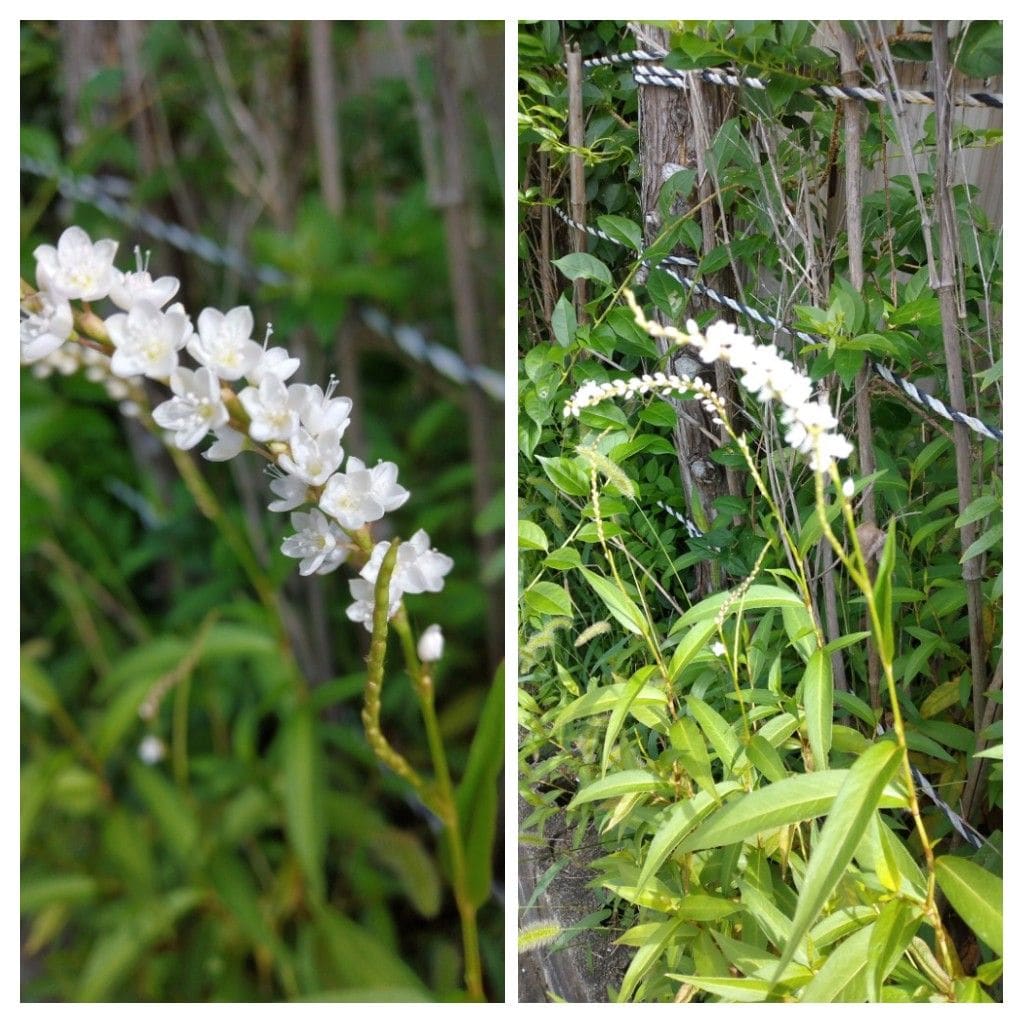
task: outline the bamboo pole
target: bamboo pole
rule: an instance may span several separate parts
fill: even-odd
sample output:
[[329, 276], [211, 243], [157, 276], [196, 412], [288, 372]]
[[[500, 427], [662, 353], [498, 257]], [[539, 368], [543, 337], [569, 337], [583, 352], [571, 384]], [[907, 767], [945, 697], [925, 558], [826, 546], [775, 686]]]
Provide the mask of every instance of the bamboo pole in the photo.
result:
[[[573, 150], [569, 157], [570, 177], [570, 216], [579, 224], [586, 223], [584, 165], [582, 151], [585, 144], [585, 135], [582, 100], [582, 87], [583, 77], [581, 53], [577, 44], [565, 46], [567, 73], [568, 103], [568, 141]], [[573, 296], [577, 323], [585, 323], [585, 307], [587, 300], [586, 280], [578, 278], [573, 281]], [[586, 233], [578, 229], [572, 232], [574, 252], [585, 252], [587, 245]]]
[[[863, 184], [861, 170], [861, 116], [862, 104], [854, 102], [841, 103], [843, 110], [846, 169], [845, 179], [848, 264], [851, 285], [858, 293], [862, 292], [864, 283], [862, 214]], [[857, 428], [858, 463], [861, 475], [868, 476], [875, 471], [869, 389], [870, 370], [865, 362], [855, 380], [855, 409]], [[837, 23], [834, 28], [839, 43], [842, 84], [850, 86], [859, 86], [861, 77], [853, 38]], [[868, 687], [871, 706], [877, 713], [881, 708], [880, 685], [880, 664], [877, 649], [869, 638], [867, 649], [868, 661]], [[862, 494], [861, 511], [862, 521], [877, 530], [877, 516], [873, 484], [868, 486]], [[845, 690], [845, 679], [841, 657], [833, 655], [833, 671], [838, 663]], [[828, 572], [825, 579], [825, 587], [835, 586]], [[868, 558], [869, 570], [876, 561], [875, 555]], [[827, 625], [831, 634], [833, 626], [831, 622]], [[838, 620], [834, 624], [838, 633]]]
[[[948, 22], [936, 21], [933, 26], [933, 38], [936, 144], [935, 204], [938, 212], [939, 242], [938, 294], [950, 398], [953, 408], [967, 409], [966, 403], [955, 291], [956, 231], [952, 198], [951, 162], [952, 142], [950, 110], [951, 76], [948, 53]], [[987, 670], [984, 634], [982, 622], [981, 556], [974, 556], [963, 563], [962, 573], [967, 593], [972, 682], [972, 698], [976, 744], [981, 742]], [[953, 426], [957, 475], [958, 511], [962, 515], [972, 499], [971, 462], [971, 436], [967, 427], [959, 422]], [[977, 537], [977, 522], [964, 524], [960, 530], [961, 548], [965, 553]]]

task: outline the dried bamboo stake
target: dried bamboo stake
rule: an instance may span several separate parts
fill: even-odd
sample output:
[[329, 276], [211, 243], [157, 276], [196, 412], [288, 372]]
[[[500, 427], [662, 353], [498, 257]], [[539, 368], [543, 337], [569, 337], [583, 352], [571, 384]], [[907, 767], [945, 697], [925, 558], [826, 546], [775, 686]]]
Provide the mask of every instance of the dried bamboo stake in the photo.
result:
[[[951, 405], [955, 408], [967, 409], [958, 327], [955, 288], [956, 231], [951, 193], [951, 166], [952, 144], [950, 111], [952, 82], [948, 54], [948, 22], [936, 21], [933, 26], [933, 49], [935, 73], [936, 172], [935, 195], [939, 225], [939, 278], [938, 293]], [[980, 744], [987, 672], [984, 635], [982, 623], [981, 556], [974, 556], [964, 563], [962, 573], [967, 592], [975, 738]], [[954, 430], [959, 514], [963, 514], [972, 497], [970, 432], [963, 424], [955, 423]], [[961, 548], [966, 552], [977, 536], [978, 523], [968, 523], [960, 529]]]
[[[545, 323], [549, 328], [555, 304], [557, 287], [551, 262], [553, 226], [551, 208], [544, 204], [540, 211], [540, 261], [539, 274], [541, 283], [542, 303], [542, 312]], [[539, 161], [540, 195], [544, 197], [552, 196], [549, 156], [546, 152], [541, 152], [538, 157]]]
[[[571, 45], [565, 47], [567, 70], [568, 104], [568, 141], [573, 150], [569, 157], [570, 175], [570, 215], [578, 224], [586, 223], [584, 166], [582, 151], [585, 144], [585, 136], [582, 99], [583, 74], [581, 53], [577, 44]], [[577, 323], [585, 323], [585, 306], [587, 299], [586, 281], [578, 277], [573, 283], [573, 294]], [[586, 233], [578, 229], [573, 232], [573, 248], [575, 252], [585, 252], [587, 245]]]
[[[462, 101], [453, 23], [441, 21], [436, 26], [437, 89], [441, 118], [435, 126], [434, 139], [424, 138], [424, 147], [440, 143], [442, 179], [431, 198], [443, 213], [450, 284], [459, 348], [464, 360], [470, 365], [487, 365], [479, 314], [478, 278], [467, 242], [473, 235], [465, 143], [466, 114]], [[491, 466], [492, 458], [493, 414], [486, 397], [478, 388], [468, 388], [466, 406], [469, 419], [469, 444], [473, 469], [473, 507], [478, 515], [490, 502], [493, 492]], [[503, 603], [501, 591], [492, 585], [488, 590], [488, 646], [491, 665], [502, 657]], [[477, 546], [481, 566], [487, 565], [496, 551], [496, 535], [492, 532], [478, 535]]]
[[[859, 294], [864, 284], [863, 257], [861, 147], [861, 103], [847, 102], [840, 104], [843, 108], [846, 167], [846, 217], [850, 283]], [[857, 375], [855, 383], [855, 403], [859, 468], [862, 475], [869, 476], [875, 469], [872, 435], [869, 384], [870, 370], [866, 364]], [[856, 86], [860, 84], [860, 72], [853, 38], [836, 23], [835, 30], [839, 45], [842, 81], [843, 85]], [[880, 663], [875, 645], [868, 639], [868, 687], [871, 706], [876, 712], [881, 710], [880, 685]], [[874, 487], [870, 484], [862, 494], [861, 515], [864, 523], [877, 527]], [[869, 559], [869, 571], [874, 560]]]

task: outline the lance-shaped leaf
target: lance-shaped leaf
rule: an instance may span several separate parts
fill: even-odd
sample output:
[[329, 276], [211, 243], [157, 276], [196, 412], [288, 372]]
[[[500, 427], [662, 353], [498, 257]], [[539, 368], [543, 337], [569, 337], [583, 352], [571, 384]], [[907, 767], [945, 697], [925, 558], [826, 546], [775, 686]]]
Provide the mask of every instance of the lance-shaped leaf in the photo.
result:
[[816, 771], [828, 769], [828, 755], [831, 747], [833, 720], [833, 681], [831, 659], [820, 647], [810, 657], [802, 681], [802, 692], [807, 724], [808, 737]]
[[789, 777], [779, 782], [764, 786], [728, 803], [683, 843], [680, 853], [712, 848], [751, 839], [761, 833], [827, 814], [846, 780], [849, 771], [838, 769]]
[[1001, 956], [1003, 952], [1003, 884], [1000, 878], [973, 862], [957, 856], [942, 856], [936, 860], [936, 879], [943, 892], [959, 915], [992, 950]]
[[645, 886], [688, 833], [694, 828], [709, 814], [721, 797], [740, 788], [737, 782], [725, 782], [718, 785], [715, 793], [703, 791], [690, 799], [676, 804], [670, 809], [664, 822], [657, 830], [651, 842], [647, 857], [637, 883], [641, 889]]
[[580, 790], [569, 804], [569, 809], [582, 803], [622, 796], [626, 794], [657, 792], [672, 793], [672, 786], [650, 771], [635, 769], [615, 773], [592, 783]]
[[794, 608], [805, 609], [800, 596], [779, 585], [754, 584], [748, 589], [741, 599], [734, 599], [732, 592], [719, 593], [703, 600], [688, 610], [672, 627], [671, 634], [686, 627], [708, 619], [714, 620], [724, 603], [730, 602], [730, 610], [735, 611], [741, 607], [746, 611], [769, 608]]
[[605, 736], [602, 757], [601, 768], [602, 776], [606, 774], [612, 748], [631, 705], [636, 697], [644, 687], [646, 682], [656, 670], [656, 666], [645, 666], [636, 672], [626, 684], [622, 693], [612, 710]]
[[903, 753], [898, 746], [890, 741], [881, 741], [870, 748], [853, 764], [837, 796], [808, 862], [792, 925], [792, 931], [781, 957], [774, 981], [778, 978], [804, 939], [807, 931], [848, 866], [862, 834], [878, 807], [885, 787], [897, 770]]
[[[552, 729], [557, 730], [569, 722], [582, 717], [587, 717], [613, 710], [627, 687], [628, 683], [615, 683], [588, 692], [561, 710], [552, 724]], [[649, 685], [644, 685], [630, 703], [630, 708], [645, 707], [663, 707], [667, 700], [665, 691]]]
[[645, 615], [631, 598], [627, 595], [613, 582], [581, 566], [580, 571], [614, 617], [628, 630], [638, 635], [647, 635], [647, 621]]

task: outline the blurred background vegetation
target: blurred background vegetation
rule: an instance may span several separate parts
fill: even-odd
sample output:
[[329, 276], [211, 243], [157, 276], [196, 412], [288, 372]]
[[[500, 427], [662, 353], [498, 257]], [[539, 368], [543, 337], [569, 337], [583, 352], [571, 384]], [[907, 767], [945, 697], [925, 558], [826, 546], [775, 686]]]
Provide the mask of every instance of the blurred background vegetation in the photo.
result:
[[[371, 758], [358, 718], [368, 634], [346, 620], [347, 573], [305, 579], [279, 550], [288, 519], [265, 511], [270, 495], [256, 458], [210, 465], [193, 452], [173, 455], [81, 375], [22, 373], [21, 604], [22, 646], [21, 800], [23, 999], [162, 1001], [460, 998], [459, 924], [435, 850], [435, 821]], [[437, 681], [442, 728], [458, 780], [501, 652], [501, 400], [409, 357], [367, 309], [416, 328], [471, 366], [502, 366], [502, 24], [328, 23], [23, 22], [21, 29], [22, 275], [34, 281], [33, 249], [72, 224], [119, 241], [118, 268], [131, 269], [135, 245], [150, 251], [153, 275], [175, 274], [188, 312], [246, 304], [303, 363], [295, 380], [324, 385], [333, 372], [356, 405], [343, 447], [368, 461], [394, 460], [413, 498], [385, 526], [407, 537], [420, 527], [456, 562], [442, 597], [423, 595], [408, 602], [415, 630], [439, 621], [448, 643]], [[414, 699], [393, 655], [384, 690], [384, 719], [394, 743], [417, 767], [430, 765]], [[479, 913], [489, 998], [503, 998], [500, 821], [491, 898]], [[242, 254], [225, 260], [180, 236], [175, 246], [110, 216], [111, 200]], [[77, 202], [47, 169], [97, 185], [107, 200]], [[166, 758], [144, 764], [138, 747], [147, 734], [163, 742]]]

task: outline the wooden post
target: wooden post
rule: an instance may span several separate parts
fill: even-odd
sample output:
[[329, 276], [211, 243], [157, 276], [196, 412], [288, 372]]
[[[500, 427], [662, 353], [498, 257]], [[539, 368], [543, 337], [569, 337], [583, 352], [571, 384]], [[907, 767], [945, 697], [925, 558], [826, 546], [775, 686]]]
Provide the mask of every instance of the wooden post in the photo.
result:
[[[664, 228], [658, 208], [658, 201], [664, 181], [682, 167], [695, 166], [696, 147], [687, 91], [683, 90], [639, 86], [639, 143], [642, 179], [641, 190], [641, 212], [645, 243], [650, 245]], [[725, 479], [720, 467], [709, 459], [710, 451], [716, 446], [718, 431], [697, 401], [672, 401], [678, 415], [673, 437], [686, 503], [695, 519], [710, 522], [714, 517], [713, 500], [725, 493]], [[674, 348], [669, 355], [666, 343], [660, 342], [659, 349], [670, 358], [666, 371], [690, 375], [709, 374], [709, 369], [693, 353]], [[697, 566], [697, 594], [710, 593], [718, 583], [713, 566], [704, 561]], [[645, 28], [644, 37], [637, 45], [668, 47], [668, 34], [665, 30]], [[708, 307], [696, 296], [691, 296], [688, 316]], [[673, 217], [683, 211], [673, 210]]]

